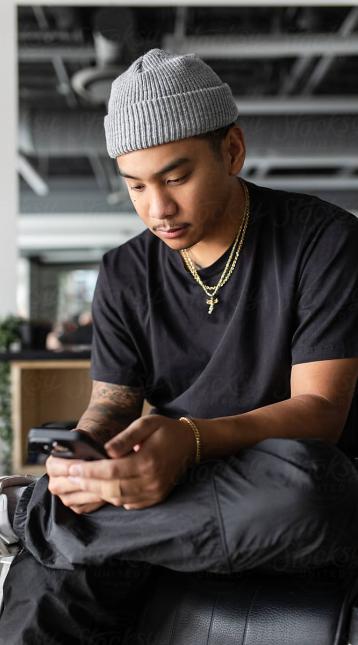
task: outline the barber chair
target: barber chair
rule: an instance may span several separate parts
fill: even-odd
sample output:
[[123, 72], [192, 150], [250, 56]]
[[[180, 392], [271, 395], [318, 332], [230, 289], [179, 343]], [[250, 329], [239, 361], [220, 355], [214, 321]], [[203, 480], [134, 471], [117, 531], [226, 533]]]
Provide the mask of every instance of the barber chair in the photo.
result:
[[[130, 634], [130, 645], [210, 645], [358, 645], [358, 570], [330, 568], [301, 573], [287, 574], [272, 574], [254, 571], [230, 575], [203, 573], [180, 573], [161, 567], [157, 567], [149, 594], [139, 615], [135, 634]], [[21, 495], [26, 479], [19, 477], [12, 485], [2, 490], [0, 514], [7, 512], [7, 502], [12, 505], [15, 499]], [[13, 557], [11, 553], [1, 558], [0, 584], [1, 588]], [[11, 544], [13, 536], [2, 536]], [[16, 545], [9, 548], [16, 550]]]
[[354, 605], [358, 595], [357, 575], [340, 575], [331, 570], [301, 574], [270, 575], [257, 572], [227, 577], [217, 575], [182, 574], [163, 569], [158, 576], [143, 610], [138, 626], [138, 643], [145, 643], [147, 638], [152, 645], [358, 645], [358, 608]]

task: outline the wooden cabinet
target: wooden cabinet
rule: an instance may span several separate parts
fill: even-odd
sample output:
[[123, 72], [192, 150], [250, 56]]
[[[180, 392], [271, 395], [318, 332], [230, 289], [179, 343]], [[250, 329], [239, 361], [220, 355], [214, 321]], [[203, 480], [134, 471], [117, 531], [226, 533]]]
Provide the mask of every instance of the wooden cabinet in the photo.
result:
[[29, 464], [27, 456], [27, 436], [29, 429], [47, 422], [75, 420], [79, 419], [86, 408], [89, 400], [92, 386], [89, 373], [90, 361], [82, 359], [65, 359], [63, 360], [46, 360], [12, 361], [11, 366], [12, 390], [12, 414], [14, 438], [13, 445], [13, 473], [20, 474], [24, 473], [41, 474], [45, 472], [44, 465]]

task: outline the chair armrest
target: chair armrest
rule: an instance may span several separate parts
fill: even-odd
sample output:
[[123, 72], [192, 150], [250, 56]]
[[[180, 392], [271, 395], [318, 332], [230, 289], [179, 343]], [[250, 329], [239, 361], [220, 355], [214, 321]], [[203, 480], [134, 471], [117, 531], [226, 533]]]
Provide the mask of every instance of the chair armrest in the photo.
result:
[[[18, 543], [18, 539], [12, 528], [12, 523], [13, 517], [17, 503], [26, 487], [37, 478], [33, 476], [28, 476], [15, 475], [11, 476], [4, 476], [0, 477], [0, 539], [7, 545]], [[5, 554], [4, 549], [0, 549], [0, 555]]]

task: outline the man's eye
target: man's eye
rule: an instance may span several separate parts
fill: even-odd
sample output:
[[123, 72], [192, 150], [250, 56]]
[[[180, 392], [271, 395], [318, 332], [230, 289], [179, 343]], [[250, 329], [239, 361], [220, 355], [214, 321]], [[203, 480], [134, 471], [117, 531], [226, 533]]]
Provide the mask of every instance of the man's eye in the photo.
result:
[[143, 189], [145, 187], [142, 185], [137, 185], [133, 186], [130, 186], [130, 189], [135, 191], [139, 191]]
[[184, 180], [190, 175], [187, 174], [178, 178], [172, 179], [168, 179], [167, 182], [169, 184], [174, 184], [179, 183]]

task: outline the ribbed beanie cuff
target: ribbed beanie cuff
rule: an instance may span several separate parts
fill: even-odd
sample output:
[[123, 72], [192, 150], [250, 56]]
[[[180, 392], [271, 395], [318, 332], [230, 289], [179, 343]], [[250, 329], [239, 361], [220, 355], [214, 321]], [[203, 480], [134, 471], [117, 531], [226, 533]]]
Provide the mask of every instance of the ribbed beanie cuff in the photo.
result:
[[107, 115], [104, 121], [108, 155], [113, 158], [129, 152], [183, 139], [218, 129], [236, 121], [239, 113], [229, 86], [221, 80], [215, 72], [195, 54], [176, 56], [154, 48], [139, 58], [122, 74], [113, 81]]

